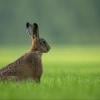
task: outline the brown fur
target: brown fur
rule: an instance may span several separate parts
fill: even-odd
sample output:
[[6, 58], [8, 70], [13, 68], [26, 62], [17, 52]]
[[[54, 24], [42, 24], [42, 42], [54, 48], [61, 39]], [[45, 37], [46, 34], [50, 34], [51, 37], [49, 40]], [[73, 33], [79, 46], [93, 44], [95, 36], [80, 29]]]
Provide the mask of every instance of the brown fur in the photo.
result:
[[[24, 80], [31, 79], [37, 81], [35, 82], [40, 82], [41, 76], [43, 72], [42, 65], [42, 53], [48, 52], [50, 48], [46, 41], [45, 42], [45, 46], [43, 43], [44, 40], [40, 38], [39, 39], [39, 35], [34, 35], [34, 34], [30, 37], [32, 37], [32, 45], [31, 49], [28, 53], [24, 54], [24, 55], [14, 62], [8, 65], [2, 69], [0, 71], [0, 79], [3, 80]], [[36, 32], [35, 34], [37, 34]]]

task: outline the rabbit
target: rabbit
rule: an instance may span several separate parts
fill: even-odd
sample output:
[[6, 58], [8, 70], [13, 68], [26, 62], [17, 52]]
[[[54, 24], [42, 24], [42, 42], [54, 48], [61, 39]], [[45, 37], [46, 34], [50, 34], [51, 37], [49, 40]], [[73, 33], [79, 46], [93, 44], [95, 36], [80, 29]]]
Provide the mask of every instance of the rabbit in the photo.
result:
[[36, 82], [40, 82], [43, 71], [42, 60], [42, 54], [45, 53], [49, 52], [50, 48], [49, 44], [47, 43], [45, 39], [39, 37], [39, 30], [38, 25], [37, 23], [33, 23], [33, 25], [28, 22], [26, 23], [26, 27], [28, 31], [28, 32], [30, 35], [32, 39], [32, 46], [30, 50], [18, 59], [12, 63], [8, 65], [1, 69], [0, 70], [0, 80], [13, 80], [17, 81], [26, 80], [30, 79], [35, 81]]

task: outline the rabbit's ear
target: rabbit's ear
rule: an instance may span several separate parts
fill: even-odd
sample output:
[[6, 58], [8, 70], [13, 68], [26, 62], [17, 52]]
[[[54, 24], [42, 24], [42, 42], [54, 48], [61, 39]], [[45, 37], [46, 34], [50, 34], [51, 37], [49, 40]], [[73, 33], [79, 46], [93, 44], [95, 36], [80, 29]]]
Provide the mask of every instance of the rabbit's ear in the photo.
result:
[[34, 37], [33, 36], [33, 25], [31, 25], [28, 21], [26, 24], [26, 32], [30, 34], [30, 36]]
[[39, 38], [39, 28], [37, 23], [33, 23], [33, 37], [35, 37]]

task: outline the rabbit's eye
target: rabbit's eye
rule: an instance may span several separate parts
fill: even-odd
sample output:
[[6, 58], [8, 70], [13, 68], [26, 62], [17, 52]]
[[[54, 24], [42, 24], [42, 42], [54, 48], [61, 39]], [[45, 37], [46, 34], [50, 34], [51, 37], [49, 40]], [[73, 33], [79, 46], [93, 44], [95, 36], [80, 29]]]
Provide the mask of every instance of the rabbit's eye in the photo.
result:
[[46, 43], [43, 39], [42, 43], [45, 44]]
[[44, 39], [40, 39], [40, 43], [41, 45], [45, 45], [45, 47], [47, 43], [46, 42]]

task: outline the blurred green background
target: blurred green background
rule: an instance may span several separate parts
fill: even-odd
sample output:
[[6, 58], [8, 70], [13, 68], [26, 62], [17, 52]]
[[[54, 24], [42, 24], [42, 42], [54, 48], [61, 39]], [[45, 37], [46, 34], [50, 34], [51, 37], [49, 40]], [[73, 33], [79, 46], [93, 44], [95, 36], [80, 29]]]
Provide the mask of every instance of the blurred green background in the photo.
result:
[[79, 44], [83, 45], [90, 44], [100, 44], [100, 0], [0, 0], [0, 45], [16, 44], [25, 45], [29, 43], [30, 39], [26, 33], [25, 30], [25, 25], [27, 21], [32, 22], [30, 23], [36, 22], [39, 24], [40, 28], [40, 33], [41, 37], [45, 37], [51, 44], [60, 45], [75, 45]]
[[2, 68], [6, 65], [16, 60], [30, 48], [31, 44], [31, 40], [26, 30], [25, 26], [26, 22], [32, 23], [36, 22], [39, 24], [40, 32], [40, 36], [44, 38], [50, 43], [51, 49], [49, 53], [45, 54], [42, 59], [43, 61], [43, 70], [44, 72], [41, 80], [41, 84], [38, 85], [33, 82], [11, 83], [7, 82], [3, 83], [0, 80], [0, 100], [23, 100], [21, 99], [28, 100], [100, 100], [100, 0], [0, 0], [0, 68]]

